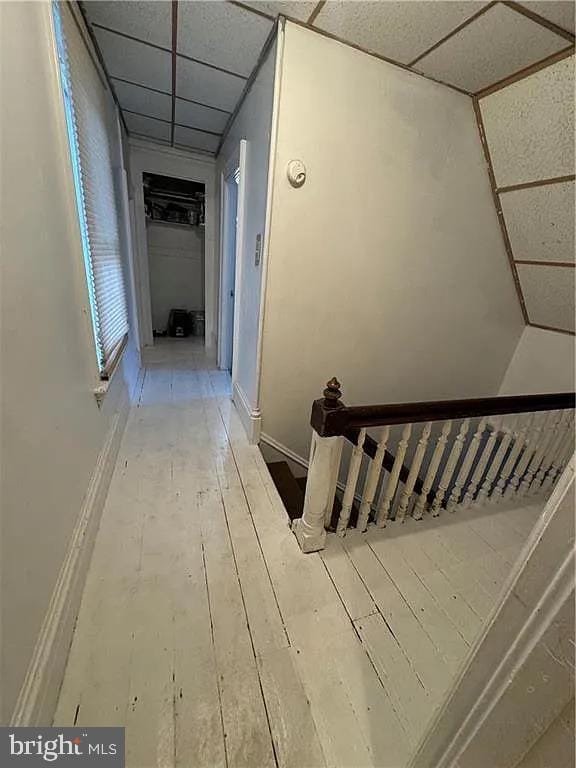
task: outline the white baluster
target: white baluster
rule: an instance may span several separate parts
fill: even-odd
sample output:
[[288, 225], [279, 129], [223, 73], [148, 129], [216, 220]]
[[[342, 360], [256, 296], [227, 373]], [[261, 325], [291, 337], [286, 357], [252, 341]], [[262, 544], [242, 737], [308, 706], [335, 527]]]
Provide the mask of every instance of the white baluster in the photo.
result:
[[462, 423], [457, 437], [453, 445], [436, 494], [432, 507], [432, 516], [438, 516], [440, 512], [441, 506], [453, 475], [457, 463], [463, 448], [465, 438], [469, 428], [470, 423], [470, 419], [465, 419]]
[[504, 498], [509, 500], [517, 491], [521, 480], [534, 453], [534, 447], [535, 435], [540, 433], [541, 429], [541, 424], [539, 421], [534, 427], [535, 415], [532, 413], [529, 424], [530, 425], [525, 438], [522, 452], [514, 469], [509, 483], [504, 493]]
[[479, 448], [481, 438], [485, 428], [486, 422], [486, 418], [482, 418], [470, 443], [448, 501], [447, 510], [452, 512], [459, 501], [463, 486], [469, 474], [475, 457]]
[[524, 445], [526, 434], [534, 415], [530, 415], [523, 420], [519, 417], [517, 425], [520, 429], [512, 434], [513, 440], [513, 445], [492, 494], [491, 501], [494, 503], [498, 501], [503, 497], [507, 482], [513, 470], [519, 455]]
[[418, 520], [422, 518], [428, 495], [431, 489], [439, 467], [445, 448], [451, 428], [452, 422], [449, 420], [444, 423], [441, 434], [437, 441], [436, 447], [430, 462], [423, 485], [421, 493], [413, 510], [413, 517]]
[[432, 422], [427, 422], [423, 428], [422, 433], [415, 452], [406, 483], [401, 495], [396, 519], [402, 522], [405, 518], [409, 503], [420, 469], [423, 460], [430, 435]]
[[370, 513], [375, 496], [379, 478], [382, 470], [382, 465], [389, 436], [390, 427], [388, 425], [384, 427], [380, 441], [373, 460], [372, 461], [366, 478], [364, 490], [356, 527], [361, 531], [365, 531], [367, 527]]
[[548, 447], [551, 442], [557, 428], [561, 414], [557, 412], [551, 412], [544, 420], [541, 432], [539, 436], [539, 441], [535, 443], [536, 450], [529, 464], [525, 475], [521, 482], [519, 490], [519, 495], [524, 495], [528, 493], [535, 475], [541, 464]]
[[513, 431], [517, 422], [517, 417], [514, 417], [508, 426], [503, 426], [502, 430], [504, 433], [498, 449], [494, 458], [489, 468], [476, 500], [478, 504], [484, 503], [487, 499], [493, 484], [501, 467], [513, 435]]
[[574, 446], [573, 423], [571, 423], [570, 428], [562, 443], [558, 452], [558, 455], [553, 465], [549, 478], [545, 478], [548, 482], [546, 489], [547, 490], [553, 486], [561, 474], [565, 466], [572, 456], [574, 452]]
[[411, 434], [412, 425], [408, 424], [404, 426], [401, 438], [398, 445], [395, 459], [386, 488], [381, 500], [377, 515], [376, 523], [380, 527], [384, 527], [389, 516], [390, 512], [390, 506], [396, 490], [401, 470]]
[[339, 535], [344, 536], [348, 525], [353, 504], [356, 487], [363, 455], [363, 448], [366, 436], [366, 429], [361, 429], [359, 433], [357, 442], [353, 448], [349, 466], [347, 480], [342, 502], [342, 506], [339, 517], [336, 530]]
[[325, 522], [331, 516], [334, 499], [342, 448], [342, 437], [322, 437], [313, 429], [312, 436], [312, 442], [303, 513], [302, 517], [293, 521], [292, 528], [303, 552], [308, 553], [324, 549], [326, 536]]
[[471, 505], [474, 500], [475, 493], [486, 469], [489, 460], [492, 454], [496, 440], [500, 433], [502, 425], [503, 419], [499, 418], [492, 426], [489, 437], [485, 445], [473, 474], [464, 498], [464, 506], [467, 507]]
[[570, 411], [561, 411], [559, 419], [552, 432], [552, 438], [547, 448], [533, 483], [529, 491], [529, 495], [535, 495], [539, 493], [546, 474], [550, 469], [557, 450], [564, 438], [569, 424]]
[[546, 492], [550, 489], [553, 483], [560, 466], [563, 450], [567, 440], [572, 440], [572, 423], [571, 412], [567, 411], [567, 416], [561, 425], [558, 436], [555, 441], [553, 449], [550, 453], [550, 460], [549, 465], [541, 486], [538, 491]]

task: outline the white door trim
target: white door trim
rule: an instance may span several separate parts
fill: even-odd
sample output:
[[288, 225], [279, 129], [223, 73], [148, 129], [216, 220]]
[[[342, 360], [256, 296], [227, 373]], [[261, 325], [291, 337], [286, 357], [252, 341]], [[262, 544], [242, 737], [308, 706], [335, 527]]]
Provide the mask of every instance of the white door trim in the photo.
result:
[[240, 172], [238, 185], [237, 214], [235, 277], [234, 325], [233, 335], [232, 382], [233, 387], [237, 383], [238, 361], [237, 355], [240, 326], [240, 311], [243, 298], [242, 293], [242, 282], [244, 251], [244, 239], [246, 204], [247, 140], [241, 139], [239, 143], [238, 166]]
[[228, 264], [227, 251], [229, 246], [227, 220], [229, 205], [229, 187], [230, 181], [239, 165], [240, 161], [240, 144], [228, 160], [220, 175], [220, 196], [219, 257], [219, 295], [218, 316], [219, 328], [217, 358], [219, 370], [227, 370], [228, 343], [234, 343], [234, 338], [228, 341], [227, 337], [229, 305], [227, 294], [228, 290], [228, 281], [227, 268]]

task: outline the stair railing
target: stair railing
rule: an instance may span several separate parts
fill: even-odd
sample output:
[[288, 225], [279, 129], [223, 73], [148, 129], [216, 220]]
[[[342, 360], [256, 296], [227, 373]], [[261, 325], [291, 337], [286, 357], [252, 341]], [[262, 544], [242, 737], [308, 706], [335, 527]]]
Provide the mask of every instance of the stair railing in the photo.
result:
[[[427, 514], [437, 517], [443, 509], [453, 513], [458, 508], [548, 493], [574, 451], [574, 393], [544, 394], [382, 405], [344, 406], [339, 381], [335, 377], [327, 383], [322, 398], [314, 401], [311, 414], [312, 439], [303, 515], [293, 522], [293, 529], [303, 551], [312, 552], [324, 549], [327, 529], [331, 523], [345, 440], [352, 445], [336, 528], [338, 534], [345, 535], [355, 502], [357, 506], [357, 529], [365, 531], [370, 523], [382, 528], [392, 520], [403, 522], [408, 514], [418, 520]], [[389, 451], [392, 427], [403, 425], [393, 454]], [[366, 430], [380, 427], [379, 439], [375, 440]], [[404, 463], [410, 455], [409, 467]]]

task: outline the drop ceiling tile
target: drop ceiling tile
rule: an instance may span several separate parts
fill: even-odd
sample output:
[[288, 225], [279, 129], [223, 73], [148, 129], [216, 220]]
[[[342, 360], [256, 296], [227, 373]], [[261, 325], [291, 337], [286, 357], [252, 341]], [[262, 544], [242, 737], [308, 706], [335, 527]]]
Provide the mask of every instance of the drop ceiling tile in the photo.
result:
[[439, 0], [433, 2], [413, 0], [399, 2], [374, 0], [370, 2], [349, 2], [345, 0], [330, 0], [324, 5], [313, 25], [370, 51], [404, 63], [410, 62], [487, 4], [473, 1], [460, 2]]
[[212, 153], [216, 152], [219, 142], [219, 137], [193, 130], [180, 126], [175, 126], [174, 143], [183, 146], [208, 151]]
[[568, 31], [575, 32], [575, 3], [571, 0], [536, 0], [534, 1], [521, 2], [521, 5]]
[[171, 12], [171, 3], [136, 0], [90, 0], [83, 4], [90, 22], [102, 25], [164, 47], [171, 48], [172, 27]]
[[121, 107], [124, 109], [167, 120], [171, 120], [171, 111], [172, 101], [171, 96], [146, 89], [146, 88], [114, 80], [113, 85]]
[[176, 92], [178, 96], [201, 102], [208, 105], [231, 111], [233, 110], [246, 84], [246, 80], [180, 57], [177, 58], [177, 85]]
[[180, 3], [178, 22], [178, 52], [247, 77], [256, 64], [265, 41], [273, 25], [272, 21], [229, 3], [198, 0], [194, 2]]
[[496, 180], [498, 186], [505, 186], [574, 174], [574, 56], [570, 56], [480, 100], [481, 110]]
[[110, 76], [129, 80], [161, 90], [171, 91], [171, 54], [166, 52], [98, 28], [94, 28], [98, 43]]
[[230, 113], [212, 109], [193, 103], [177, 99], [175, 118], [177, 123], [205, 130], [221, 133], [230, 117]]
[[574, 182], [568, 182], [507, 192], [499, 196], [515, 259], [525, 260], [571, 262], [575, 260], [575, 244], [574, 240], [575, 214]]
[[415, 67], [418, 71], [472, 92], [477, 92], [514, 73], [568, 46], [568, 41], [528, 18], [499, 3], [489, 10], [418, 62]]
[[151, 118], [131, 114], [127, 113], [123, 113], [128, 129], [131, 132], [147, 136], [151, 138], [158, 139], [170, 142], [171, 136], [171, 127], [169, 123], [162, 122]]
[[521, 285], [530, 321], [534, 323], [573, 331], [575, 327], [574, 310], [575, 269], [568, 267], [562, 267], [522, 265], [517, 265]]
[[276, 2], [270, 2], [263, 0], [260, 2], [244, 2], [244, 5], [250, 6], [255, 8], [274, 17], [280, 14], [306, 22], [317, 5], [317, 2], [307, 2], [304, 0], [300, 1], [284, 2], [280, 1]]

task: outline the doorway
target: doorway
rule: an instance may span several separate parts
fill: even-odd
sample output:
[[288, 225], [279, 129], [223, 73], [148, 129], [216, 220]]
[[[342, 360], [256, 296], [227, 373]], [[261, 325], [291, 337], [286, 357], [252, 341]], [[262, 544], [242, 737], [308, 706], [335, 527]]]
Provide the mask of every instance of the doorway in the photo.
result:
[[240, 170], [237, 165], [223, 178], [223, 225], [222, 274], [222, 294], [221, 305], [222, 323], [220, 368], [231, 372], [233, 363], [236, 274], [236, 259], [238, 212], [238, 190]]
[[205, 189], [203, 184], [151, 173], [143, 173], [144, 202], [146, 218], [146, 245], [153, 338], [189, 339], [203, 344], [205, 332], [205, 250], [204, 246], [205, 206]]
[[238, 340], [239, 336], [242, 278], [244, 202], [245, 198], [245, 177], [247, 142], [241, 139], [237, 151], [229, 160], [221, 176], [221, 220], [220, 327], [218, 353], [218, 364], [220, 369], [230, 371], [233, 383], [236, 378]]

